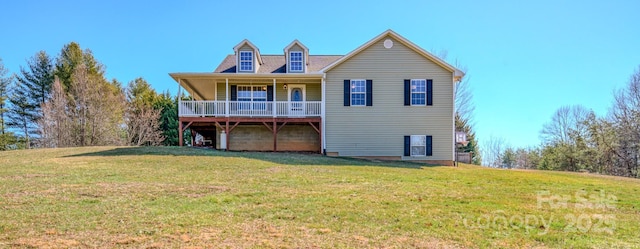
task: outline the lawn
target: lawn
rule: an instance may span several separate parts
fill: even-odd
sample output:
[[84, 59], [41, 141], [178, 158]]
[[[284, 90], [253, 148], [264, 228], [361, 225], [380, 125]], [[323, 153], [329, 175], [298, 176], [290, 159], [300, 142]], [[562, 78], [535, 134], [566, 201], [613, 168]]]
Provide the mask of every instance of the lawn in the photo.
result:
[[178, 247], [207, 248], [211, 247], [234, 248], [260, 247], [265, 248], [404, 248], [408, 247], [427, 248], [640, 248], [640, 180], [578, 173], [489, 169], [475, 166], [443, 167], [397, 162], [385, 162], [284, 153], [250, 153], [224, 152], [182, 147], [91, 147], [87, 148], [47, 149], [0, 152], [0, 247], [83, 247], [113, 248], [118, 247], [154, 248]]

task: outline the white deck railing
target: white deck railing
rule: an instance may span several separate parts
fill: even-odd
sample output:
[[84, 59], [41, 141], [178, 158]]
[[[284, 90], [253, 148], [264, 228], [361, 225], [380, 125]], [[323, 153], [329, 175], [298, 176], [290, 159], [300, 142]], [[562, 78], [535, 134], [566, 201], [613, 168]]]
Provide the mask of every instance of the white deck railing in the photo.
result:
[[[179, 117], [216, 117], [235, 116], [258, 117], [298, 117], [321, 116], [321, 101], [242, 101], [187, 101], [181, 100], [179, 103]], [[227, 110], [227, 102], [229, 106]]]

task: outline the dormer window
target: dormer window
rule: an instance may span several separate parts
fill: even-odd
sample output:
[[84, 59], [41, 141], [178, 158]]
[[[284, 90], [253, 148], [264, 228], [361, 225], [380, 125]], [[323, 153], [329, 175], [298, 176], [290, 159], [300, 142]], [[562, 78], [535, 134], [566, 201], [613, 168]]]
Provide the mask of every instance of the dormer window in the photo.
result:
[[289, 71], [292, 72], [303, 72], [303, 52], [301, 51], [294, 51], [290, 52], [290, 60]]
[[309, 64], [309, 49], [297, 40], [295, 40], [284, 48], [284, 53], [286, 60], [286, 73], [305, 73]]
[[240, 64], [239, 71], [246, 72], [252, 72], [253, 70], [253, 52], [251, 51], [240, 51], [240, 55], [239, 64]]

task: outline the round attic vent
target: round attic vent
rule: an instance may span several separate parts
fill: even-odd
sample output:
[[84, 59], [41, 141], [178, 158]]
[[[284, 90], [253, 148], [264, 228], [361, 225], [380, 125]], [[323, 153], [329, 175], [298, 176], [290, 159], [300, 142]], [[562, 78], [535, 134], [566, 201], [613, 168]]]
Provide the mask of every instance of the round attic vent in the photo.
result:
[[393, 41], [390, 39], [386, 39], [383, 44], [386, 49], [389, 49], [393, 47]]

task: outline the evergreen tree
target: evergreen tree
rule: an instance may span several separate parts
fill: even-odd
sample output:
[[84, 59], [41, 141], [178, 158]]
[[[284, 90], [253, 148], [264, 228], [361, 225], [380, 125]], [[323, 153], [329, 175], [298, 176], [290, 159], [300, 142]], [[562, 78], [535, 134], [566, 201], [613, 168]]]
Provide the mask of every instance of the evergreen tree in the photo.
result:
[[21, 67], [20, 74], [15, 76], [15, 86], [12, 93], [9, 97], [9, 101], [11, 105], [9, 113], [10, 122], [7, 122], [8, 126], [16, 127], [20, 130], [24, 137], [26, 148], [30, 148], [33, 136], [38, 135], [37, 122], [42, 116], [42, 104], [47, 101], [49, 91], [53, 82], [53, 66], [50, 58], [44, 51], [40, 51], [27, 61], [27, 68]]
[[50, 92], [53, 81], [53, 65], [51, 59], [47, 53], [42, 50], [29, 59], [27, 69], [21, 67], [21, 74], [15, 78], [19, 84], [23, 85], [30, 105], [33, 109], [29, 111], [28, 117], [30, 121], [35, 123], [42, 115], [41, 106], [48, 98], [48, 93]]
[[137, 104], [144, 105], [153, 106], [159, 96], [156, 92], [147, 81], [142, 78], [136, 78], [135, 80], [130, 82], [127, 89], [127, 97], [130, 102]]
[[8, 149], [9, 146], [16, 143], [15, 136], [11, 133], [7, 131], [6, 123], [8, 108], [9, 86], [13, 78], [13, 77], [8, 75], [9, 71], [5, 68], [0, 57], [0, 151]]
[[460, 152], [472, 153], [472, 164], [478, 165], [482, 165], [482, 157], [479, 151], [479, 147], [475, 133], [472, 129], [467, 120], [462, 119], [457, 112], [455, 116], [455, 121], [456, 131], [460, 131], [466, 133], [466, 138], [469, 143], [465, 146], [460, 148]]
[[517, 158], [516, 152], [511, 148], [507, 148], [503, 153], [502, 158], [502, 167], [505, 168], [509, 168], [509, 169], [513, 168], [516, 162]]
[[164, 137], [163, 145], [168, 146], [177, 146], [179, 141], [178, 130], [178, 110], [177, 112], [178, 97], [172, 98], [168, 91], [164, 93], [159, 95], [154, 105], [156, 109], [162, 110], [160, 117], [160, 128]]
[[83, 65], [88, 74], [104, 78], [104, 66], [95, 59], [90, 49], [87, 49], [83, 51], [78, 43], [72, 42], [63, 47], [59, 55], [56, 60], [55, 69], [55, 74], [60, 80], [64, 90], [68, 90], [71, 84], [73, 75], [77, 66]]
[[[5, 114], [8, 110], [7, 109], [7, 101], [9, 94], [9, 85], [12, 80], [12, 77], [7, 75], [9, 71], [5, 68], [1, 58], [0, 59], [0, 135], [4, 135], [6, 133], [5, 120]], [[0, 145], [1, 148], [5, 146]]]
[[129, 144], [137, 146], [144, 145], [160, 145], [164, 140], [162, 133], [160, 121], [161, 113], [161, 106], [156, 107], [155, 103], [159, 97], [153, 88], [142, 78], [138, 78], [128, 84], [127, 91], [127, 110], [125, 114], [125, 122], [127, 126], [127, 139]]
[[35, 125], [31, 119], [34, 107], [29, 100], [28, 95], [28, 87], [22, 83], [17, 82], [8, 98], [10, 105], [7, 115], [8, 119], [6, 123], [8, 127], [12, 127], [16, 128], [21, 132], [25, 143], [24, 147], [28, 149], [30, 148], [31, 140], [31, 136], [34, 132]]

